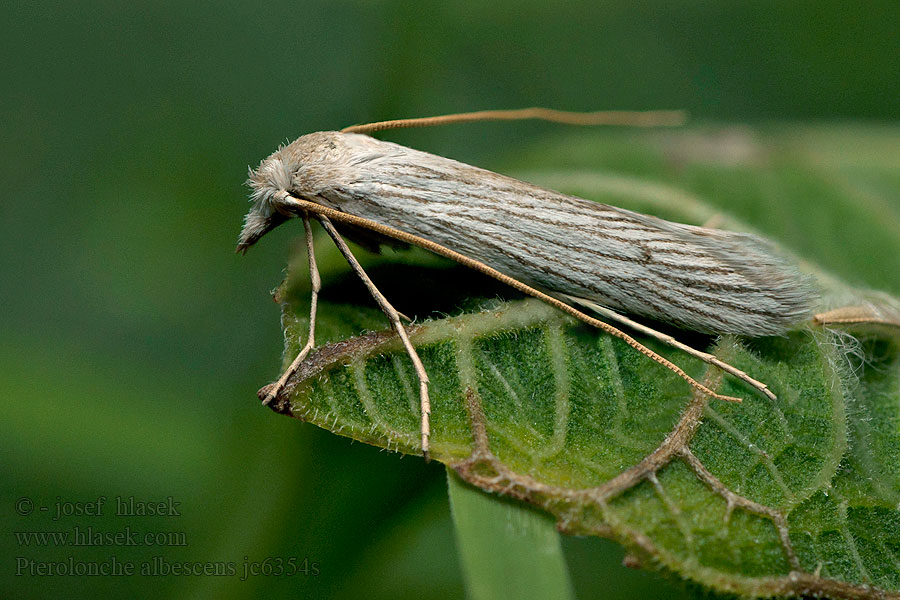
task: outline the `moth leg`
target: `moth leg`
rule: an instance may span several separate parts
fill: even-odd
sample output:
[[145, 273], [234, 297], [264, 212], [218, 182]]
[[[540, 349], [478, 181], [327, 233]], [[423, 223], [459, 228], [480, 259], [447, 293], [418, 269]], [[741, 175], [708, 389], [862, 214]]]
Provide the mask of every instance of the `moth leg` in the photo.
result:
[[730, 374], [744, 381], [772, 400], [778, 399], [766, 384], [751, 377], [745, 372], [729, 364], [722, 361], [713, 355], [705, 352], [700, 351], [678, 341], [671, 336], [634, 321], [608, 308], [588, 300], [568, 295], [561, 294], [568, 300], [586, 307], [608, 318], [619, 322], [633, 329], [713, 365]]
[[421, 440], [423, 456], [428, 457], [430, 434], [430, 416], [431, 410], [428, 389], [429, 378], [416, 351], [412, 345], [401, 321], [401, 316], [380, 292], [357, 261], [344, 240], [335, 229], [328, 217], [320, 214], [317, 218], [359, 278], [363, 281], [373, 298], [390, 321], [393, 328], [400, 338], [412, 362], [420, 384], [421, 420]]
[[306, 239], [312, 292], [311, 290], [310, 315], [308, 332], [305, 344], [289, 367], [283, 373], [275, 384], [271, 386], [262, 402], [263, 406], [269, 404], [284, 387], [289, 378], [294, 374], [316, 344], [314, 338], [318, 296], [321, 289], [321, 279], [317, 267], [314, 250], [312, 231], [308, 213], [303, 212], [301, 216], [303, 221]]

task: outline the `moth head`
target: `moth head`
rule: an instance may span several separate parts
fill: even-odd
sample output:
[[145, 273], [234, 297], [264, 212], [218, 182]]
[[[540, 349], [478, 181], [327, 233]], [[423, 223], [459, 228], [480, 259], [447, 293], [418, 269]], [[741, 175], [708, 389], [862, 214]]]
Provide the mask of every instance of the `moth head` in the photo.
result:
[[254, 203], [246, 216], [237, 247], [237, 252], [243, 253], [264, 235], [293, 216], [285, 207], [284, 199], [291, 191], [291, 162], [283, 146], [274, 153], [262, 161], [256, 170], [250, 169], [247, 184], [250, 188], [250, 201]]

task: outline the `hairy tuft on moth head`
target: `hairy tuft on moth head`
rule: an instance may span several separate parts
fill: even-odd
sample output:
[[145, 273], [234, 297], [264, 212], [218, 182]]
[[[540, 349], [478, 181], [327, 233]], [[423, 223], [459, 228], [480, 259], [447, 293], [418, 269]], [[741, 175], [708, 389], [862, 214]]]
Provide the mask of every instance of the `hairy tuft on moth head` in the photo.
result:
[[285, 147], [280, 147], [277, 151], [262, 161], [256, 170], [250, 169], [247, 184], [251, 189], [250, 199], [254, 204], [245, 217], [236, 252], [243, 253], [267, 233], [290, 218], [291, 214], [280, 206], [283, 194], [291, 190], [291, 170], [284, 156]]
[[[286, 196], [297, 196], [319, 202], [315, 192], [331, 174], [329, 169], [336, 165], [352, 163], [354, 158], [359, 159], [358, 146], [385, 144], [363, 135], [327, 131], [306, 134], [288, 144], [282, 146], [262, 161], [256, 170], [251, 169], [246, 184], [251, 188], [250, 201], [254, 203], [246, 216], [236, 252], [243, 253], [264, 235], [291, 217], [297, 216]], [[361, 139], [353, 149], [338, 142], [348, 136]], [[363, 160], [368, 155], [363, 151]]]

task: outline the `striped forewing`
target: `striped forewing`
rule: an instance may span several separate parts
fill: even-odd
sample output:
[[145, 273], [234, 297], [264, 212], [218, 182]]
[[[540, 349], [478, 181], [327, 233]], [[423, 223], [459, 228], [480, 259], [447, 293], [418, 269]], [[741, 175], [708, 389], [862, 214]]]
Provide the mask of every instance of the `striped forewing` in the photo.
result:
[[772, 247], [756, 236], [680, 224], [552, 191], [463, 163], [361, 135], [324, 132], [331, 151], [304, 155], [294, 181], [298, 193], [343, 211], [413, 233], [467, 255], [528, 284], [544, 290], [584, 298], [621, 311], [670, 322], [696, 331], [755, 335], [778, 334], [808, 315], [811, 293], [796, 270], [776, 256]]

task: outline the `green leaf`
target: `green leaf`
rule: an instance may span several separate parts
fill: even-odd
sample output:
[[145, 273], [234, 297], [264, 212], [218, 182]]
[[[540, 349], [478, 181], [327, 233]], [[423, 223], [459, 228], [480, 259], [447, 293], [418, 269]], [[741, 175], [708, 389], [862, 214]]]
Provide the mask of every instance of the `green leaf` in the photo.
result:
[[[408, 329], [432, 382], [432, 456], [452, 468], [471, 485], [530, 502], [553, 515], [562, 531], [618, 539], [640, 565], [663, 569], [715, 591], [754, 596], [898, 597], [900, 591], [900, 311], [891, 296], [860, 290], [827, 273], [900, 291], [900, 136], [890, 129], [786, 128], [775, 131], [709, 128], [661, 133], [582, 133], [534, 148], [533, 159], [518, 159], [519, 168], [545, 166], [524, 176], [530, 181], [600, 201], [695, 224], [715, 217], [723, 228], [761, 231], [798, 254], [823, 291], [822, 317], [781, 338], [715, 338], [674, 331], [677, 338], [709, 351], [768, 384], [779, 398], [774, 402], [699, 361], [647, 340], [641, 341], [721, 393], [742, 397], [741, 404], [725, 404], [694, 393], [679, 377], [625, 345], [533, 299], [520, 299], [482, 278], [413, 252], [413, 267], [379, 263], [368, 272], [401, 312], [428, 317]], [[361, 441], [410, 454], [420, 454], [417, 385], [410, 361], [360, 286], [327, 272], [320, 310], [319, 347], [295, 376], [277, 410]], [[304, 269], [296, 268], [283, 289], [287, 362], [306, 335], [308, 304]], [[847, 149], [867, 144], [878, 147], [865, 162]]]

